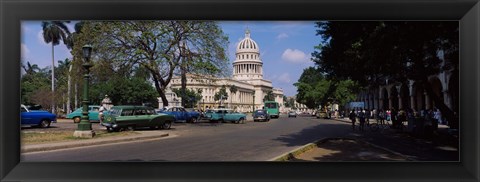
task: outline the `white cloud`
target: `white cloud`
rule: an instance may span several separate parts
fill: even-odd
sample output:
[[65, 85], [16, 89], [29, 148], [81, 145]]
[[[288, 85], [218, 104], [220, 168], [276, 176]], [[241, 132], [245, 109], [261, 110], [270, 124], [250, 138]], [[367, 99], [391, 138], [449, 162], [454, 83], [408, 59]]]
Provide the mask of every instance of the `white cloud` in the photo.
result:
[[280, 33], [276, 38], [280, 40], [280, 39], [284, 39], [289, 37], [289, 35], [285, 33]]
[[21, 46], [21, 59], [28, 59], [30, 51], [26, 45], [22, 43]]
[[303, 63], [307, 62], [309, 58], [303, 51], [296, 49], [287, 49], [283, 52], [282, 57], [282, 59], [288, 62], [295, 63]]
[[292, 82], [291, 81], [291, 79], [289, 73], [284, 73], [278, 77], [277, 80], [281, 82], [288, 83]]

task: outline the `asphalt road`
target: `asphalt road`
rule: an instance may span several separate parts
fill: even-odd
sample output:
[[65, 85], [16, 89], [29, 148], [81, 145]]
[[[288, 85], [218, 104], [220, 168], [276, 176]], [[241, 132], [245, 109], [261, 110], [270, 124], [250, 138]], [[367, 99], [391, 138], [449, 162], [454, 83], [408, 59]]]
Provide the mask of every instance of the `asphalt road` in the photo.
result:
[[296, 118], [288, 118], [284, 116], [277, 119], [273, 119], [268, 122], [248, 122], [245, 124], [236, 124], [224, 123], [220, 124], [208, 123], [197, 123], [193, 124], [179, 123], [175, 123], [169, 132], [171, 136], [160, 139], [145, 141], [141, 141], [126, 143], [95, 146], [80, 148], [22, 154], [22, 161], [32, 162], [39, 161], [77, 161], [82, 162], [105, 161], [206, 161], [265, 161], [283, 154], [306, 144], [325, 137], [338, 137], [343, 136], [349, 133], [351, 128], [349, 124], [332, 120], [317, 119], [310, 116], [300, 116]]

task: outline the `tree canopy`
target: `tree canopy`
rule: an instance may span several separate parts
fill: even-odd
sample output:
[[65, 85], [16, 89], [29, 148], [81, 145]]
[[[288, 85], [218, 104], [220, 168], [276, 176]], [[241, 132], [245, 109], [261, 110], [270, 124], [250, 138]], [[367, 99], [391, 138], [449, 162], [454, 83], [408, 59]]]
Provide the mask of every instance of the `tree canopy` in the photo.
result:
[[[434, 101], [443, 114], [454, 124], [457, 120], [452, 111], [441, 101], [440, 96], [434, 93], [428, 79], [429, 75], [434, 75], [446, 70], [453, 70], [453, 73], [458, 73], [459, 53], [459, 21], [336, 21], [328, 21], [326, 22], [317, 22], [317, 35], [321, 36], [322, 40], [319, 45], [315, 47], [316, 51], [312, 54], [312, 58], [320, 70], [326, 77], [343, 80], [350, 79], [367, 88], [376, 88], [387, 83], [405, 83], [409, 80], [413, 80], [421, 84], [427, 93]], [[441, 64], [444, 59], [445, 64]]]

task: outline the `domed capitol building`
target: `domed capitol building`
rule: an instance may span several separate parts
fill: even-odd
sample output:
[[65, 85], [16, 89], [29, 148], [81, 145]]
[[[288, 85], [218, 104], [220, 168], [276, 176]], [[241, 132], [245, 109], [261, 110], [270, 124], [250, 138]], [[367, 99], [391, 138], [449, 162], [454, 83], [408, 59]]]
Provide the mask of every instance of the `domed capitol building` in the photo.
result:
[[[245, 112], [252, 111], [254, 106], [257, 109], [263, 108], [263, 99], [268, 92], [272, 91], [275, 97], [275, 101], [279, 103], [281, 113], [284, 109], [283, 102], [283, 90], [279, 88], [274, 88], [271, 81], [263, 79], [263, 63], [260, 57], [259, 45], [250, 37], [250, 31], [247, 29], [245, 33], [245, 38], [239, 42], [236, 48], [236, 57], [233, 63], [233, 73], [232, 78], [215, 78], [212, 80], [199, 80], [187, 75], [187, 89], [200, 90], [202, 91], [202, 99], [198, 102], [200, 109], [213, 108], [217, 108], [220, 102], [214, 100], [215, 93], [219, 91], [224, 84], [229, 98], [223, 101], [223, 105], [241, 112]], [[177, 76], [171, 79], [171, 81], [166, 90], [166, 96], [170, 106], [180, 106], [181, 100], [176, 94], [172, 92], [172, 89], [177, 88], [177, 89], [181, 88], [181, 78]], [[238, 92], [231, 93], [229, 89], [232, 85], [236, 86]], [[161, 98], [159, 98], [159, 108], [163, 108], [163, 104]]]

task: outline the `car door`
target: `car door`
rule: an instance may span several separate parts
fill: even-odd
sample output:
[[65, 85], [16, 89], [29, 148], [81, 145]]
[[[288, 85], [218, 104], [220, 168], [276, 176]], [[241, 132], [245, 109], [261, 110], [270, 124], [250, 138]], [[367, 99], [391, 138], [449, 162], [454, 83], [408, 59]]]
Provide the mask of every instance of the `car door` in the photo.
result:
[[31, 114], [31, 113], [28, 112], [24, 107], [20, 107], [21, 111], [21, 124], [27, 125], [31, 124], [35, 124], [33, 122], [33, 118]]
[[182, 119], [180, 120], [188, 120], [189, 119], [187, 111], [183, 108], [178, 108], [178, 110], [179, 114]]
[[98, 120], [99, 107], [97, 106], [90, 106], [89, 108], [89, 112], [88, 117], [89, 115], [89, 120], [98, 121], [99, 119]]
[[132, 119], [132, 123], [137, 126], [148, 126], [149, 119], [148, 119], [147, 115], [147, 111], [143, 108], [136, 108], [134, 112], [135, 117], [133, 121]]

